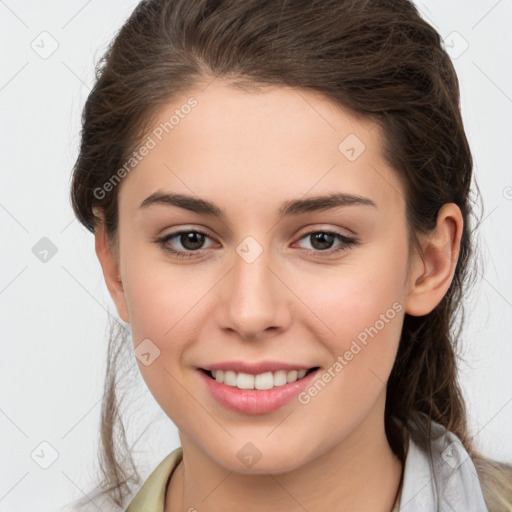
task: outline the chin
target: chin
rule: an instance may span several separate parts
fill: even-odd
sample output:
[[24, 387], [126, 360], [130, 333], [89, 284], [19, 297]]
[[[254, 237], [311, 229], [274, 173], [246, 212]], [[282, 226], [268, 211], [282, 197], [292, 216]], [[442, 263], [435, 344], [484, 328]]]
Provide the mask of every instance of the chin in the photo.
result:
[[238, 451], [234, 458], [226, 459], [223, 455], [219, 458], [215, 457], [217, 464], [221, 466], [225, 469], [240, 474], [252, 475], [281, 474], [291, 472], [301, 467], [304, 463], [303, 459], [298, 460], [297, 457], [292, 455], [296, 450], [291, 451], [287, 448], [288, 453], [275, 453], [265, 456], [265, 449], [261, 450], [257, 450], [251, 443], [247, 443], [243, 448]]

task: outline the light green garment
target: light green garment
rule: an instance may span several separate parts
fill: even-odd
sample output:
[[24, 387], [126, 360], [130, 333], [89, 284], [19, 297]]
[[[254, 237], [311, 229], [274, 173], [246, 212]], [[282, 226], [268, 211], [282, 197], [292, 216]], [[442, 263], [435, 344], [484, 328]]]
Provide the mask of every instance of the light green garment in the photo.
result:
[[179, 447], [167, 455], [164, 459], [153, 471], [149, 476], [141, 488], [132, 500], [125, 512], [164, 512], [165, 498], [168, 483], [174, 470], [181, 461], [183, 456], [181, 447]]
[[[166, 490], [173, 471], [181, 461], [183, 456], [182, 449], [183, 448], [179, 447], [169, 454], [154, 470], [149, 476], [141, 488], [132, 500], [125, 512], [164, 512]], [[399, 512], [399, 507], [400, 495], [392, 511], [393, 512]]]

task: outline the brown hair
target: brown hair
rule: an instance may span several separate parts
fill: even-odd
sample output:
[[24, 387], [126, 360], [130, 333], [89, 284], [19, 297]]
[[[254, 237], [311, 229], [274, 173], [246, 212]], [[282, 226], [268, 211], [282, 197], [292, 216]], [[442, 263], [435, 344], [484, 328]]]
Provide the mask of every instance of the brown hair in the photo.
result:
[[[472, 254], [471, 205], [472, 157], [461, 119], [458, 78], [436, 30], [423, 20], [410, 0], [144, 0], [138, 5], [115, 38], [97, 67], [97, 79], [83, 110], [80, 153], [75, 164], [70, 197], [77, 219], [93, 233], [98, 220], [92, 207], [102, 208], [109, 237], [115, 247], [118, 221], [117, 187], [100, 199], [94, 194], [122, 167], [151, 125], [153, 114], [179, 94], [208, 79], [220, 76], [235, 85], [284, 85], [317, 91], [353, 112], [376, 122], [382, 130], [385, 157], [404, 183], [410, 240], [417, 249], [417, 235], [435, 227], [438, 211], [444, 203], [456, 203], [462, 211], [464, 225], [460, 254], [451, 287], [432, 313], [421, 317], [405, 316], [397, 357], [388, 382], [385, 415], [386, 433], [393, 451], [404, 461], [407, 440], [402, 425], [416, 442], [424, 445], [431, 436], [429, 425], [425, 428], [418, 419], [422, 414], [441, 424], [460, 438], [477, 467], [488, 506], [493, 510], [508, 510], [512, 501], [512, 466], [487, 460], [477, 452], [468, 433], [465, 405], [457, 379], [457, 347], [463, 315], [461, 300], [471, 277], [469, 264]], [[101, 457], [102, 483], [99, 491], [121, 507], [140, 479], [128, 449], [116, 393], [116, 369], [121, 348], [126, 346], [126, 331], [111, 333], [101, 419]]]

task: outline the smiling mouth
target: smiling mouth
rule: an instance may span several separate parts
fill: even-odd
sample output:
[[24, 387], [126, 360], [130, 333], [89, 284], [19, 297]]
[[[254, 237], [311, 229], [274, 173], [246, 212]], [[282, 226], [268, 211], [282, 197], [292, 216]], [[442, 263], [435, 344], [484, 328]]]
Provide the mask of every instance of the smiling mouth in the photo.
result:
[[201, 368], [199, 369], [211, 379], [227, 386], [244, 390], [264, 390], [279, 387], [299, 381], [311, 373], [317, 371], [320, 367], [316, 366], [307, 370], [295, 371], [288, 371], [282, 370], [274, 372], [266, 372], [256, 375], [249, 374], [241, 372], [227, 371], [222, 371], [216, 370], [212, 371]]

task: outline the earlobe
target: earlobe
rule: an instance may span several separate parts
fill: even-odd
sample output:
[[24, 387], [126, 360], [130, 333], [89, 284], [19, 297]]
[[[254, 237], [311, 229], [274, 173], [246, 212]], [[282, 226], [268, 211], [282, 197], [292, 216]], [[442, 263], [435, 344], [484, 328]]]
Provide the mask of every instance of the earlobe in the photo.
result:
[[428, 314], [439, 304], [449, 288], [453, 278], [459, 254], [463, 225], [463, 218], [459, 207], [453, 203], [446, 203], [439, 211], [435, 229], [420, 240], [422, 248], [422, 254], [415, 254], [408, 283], [409, 291], [405, 303], [405, 312], [413, 316], [422, 316]]
[[125, 295], [120, 273], [118, 256], [113, 250], [105, 228], [104, 218], [102, 214], [99, 210], [95, 210], [95, 215], [102, 220], [98, 221], [95, 228], [95, 250], [102, 269], [106, 285], [114, 302], [119, 315], [123, 321], [129, 323], [129, 318]]

